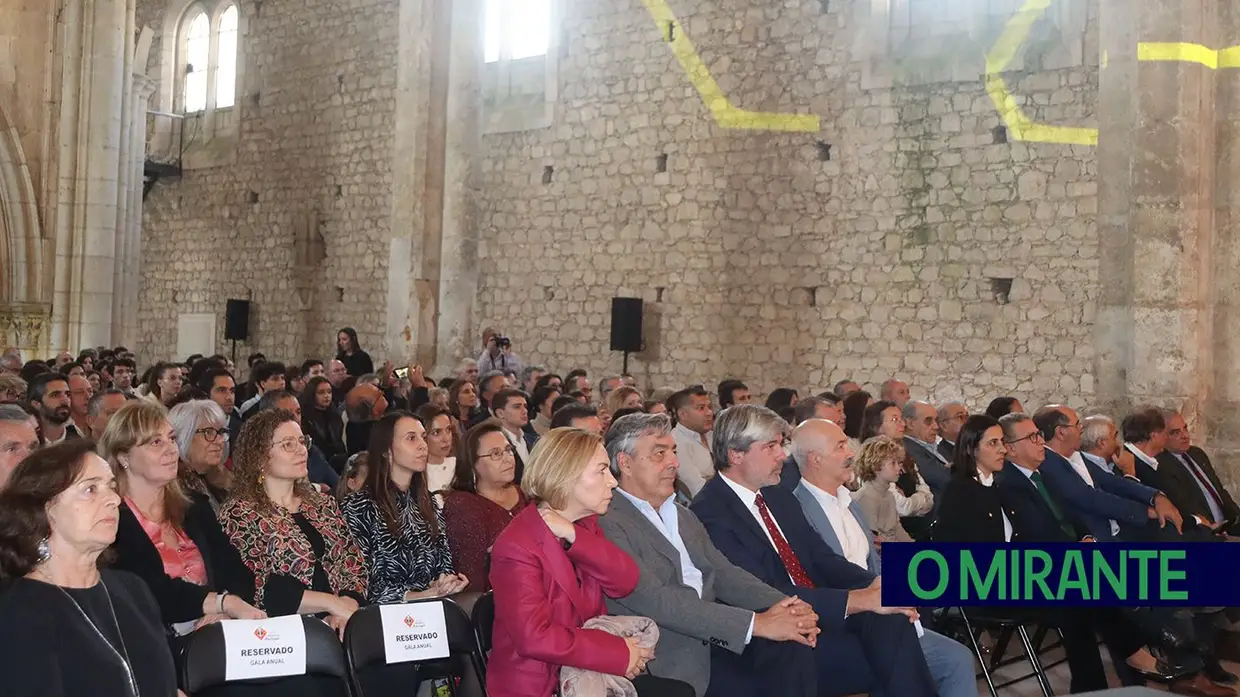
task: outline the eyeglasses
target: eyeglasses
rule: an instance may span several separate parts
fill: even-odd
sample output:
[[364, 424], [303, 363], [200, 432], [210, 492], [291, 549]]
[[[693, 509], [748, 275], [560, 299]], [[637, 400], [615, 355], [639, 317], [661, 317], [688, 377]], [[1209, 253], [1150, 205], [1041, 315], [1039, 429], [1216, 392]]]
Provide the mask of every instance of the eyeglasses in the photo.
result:
[[1012, 440], [1004, 441], [1007, 445], [1014, 445], [1023, 441], [1028, 440], [1034, 443], [1044, 442], [1044, 439], [1040, 431], [1035, 431], [1030, 434], [1021, 438]]
[[206, 442], [214, 442], [218, 439], [221, 438], [226, 441], [229, 439], [230, 435], [227, 429], [223, 428], [209, 428], [198, 429], [194, 433], [197, 435], [202, 435]]
[[288, 438], [272, 444], [282, 449], [284, 452], [292, 454], [298, 452], [298, 446], [308, 450], [312, 443], [312, 437], [303, 435], [299, 438]]
[[969, 414], [965, 413], [961, 413], [954, 416], [950, 416], [940, 420], [940, 423], [949, 423], [953, 421], [958, 421], [962, 422], [962, 423], [968, 419]]
[[499, 461], [507, 457], [515, 457], [515, 449], [511, 446], [508, 447], [491, 451], [480, 455], [480, 457]]

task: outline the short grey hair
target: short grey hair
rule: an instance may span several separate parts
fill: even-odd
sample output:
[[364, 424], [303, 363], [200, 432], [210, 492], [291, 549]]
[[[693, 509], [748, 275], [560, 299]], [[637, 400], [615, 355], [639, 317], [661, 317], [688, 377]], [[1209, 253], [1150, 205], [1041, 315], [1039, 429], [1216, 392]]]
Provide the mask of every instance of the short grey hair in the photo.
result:
[[372, 385], [379, 386], [381, 379], [379, 375], [375, 373], [368, 373], [359, 376], [355, 382], [355, 385], [371, 384]]
[[528, 365], [520, 373], [519, 378], [522, 385], [531, 379], [534, 372], [546, 373], [550, 372], [544, 365]]
[[117, 388], [106, 388], [91, 397], [88, 403], [88, 415], [93, 418], [99, 416], [101, 411], [104, 398], [110, 395], [118, 395], [128, 400], [128, 395], [123, 391]]
[[901, 415], [906, 421], [915, 419], [917, 408], [922, 405], [933, 407], [927, 402], [915, 400], [909, 400], [901, 409]]
[[[168, 412], [168, 419], [174, 433], [181, 459], [186, 458], [196, 432], [204, 421], [214, 424], [218, 427], [224, 428], [228, 427], [228, 418], [221, 407], [214, 400], [201, 399], [185, 402], [175, 406]], [[228, 457], [228, 449], [226, 444], [224, 458]]]
[[777, 436], [786, 436], [789, 432], [789, 424], [775, 412], [762, 406], [747, 404], [728, 407], [715, 418], [713, 429], [712, 457], [716, 471], [723, 471], [730, 467], [728, 455], [731, 450], [746, 452], [757, 442], [769, 440]]
[[671, 434], [673, 427], [671, 419], [667, 414], [634, 413], [622, 417], [612, 423], [605, 437], [605, 446], [610, 462], [610, 467], [614, 476], [619, 478], [620, 474], [618, 455], [623, 452], [631, 457], [637, 457], [637, 441], [644, 436], [664, 437]]
[[1111, 429], [1116, 427], [1114, 421], [1106, 415], [1096, 414], [1082, 420], [1081, 450], [1091, 451], [1097, 448], [1109, 434]]
[[967, 414], [967, 409], [963, 403], [956, 401], [952, 401], [943, 404], [938, 407], [936, 414], [937, 420], [941, 421], [947, 418], [949, 409], [958, 406], [966, 409]]
[[9, 422], [20, 422], [24, 423], [36, 418], [16, 404], [0, 404], [0, 421]]
[[478, 364], [477, 359], [467, 357], [462, 359], [461, 359], [457, 365], [455, 372], [460, 373], [472, 368], [477, 368]]

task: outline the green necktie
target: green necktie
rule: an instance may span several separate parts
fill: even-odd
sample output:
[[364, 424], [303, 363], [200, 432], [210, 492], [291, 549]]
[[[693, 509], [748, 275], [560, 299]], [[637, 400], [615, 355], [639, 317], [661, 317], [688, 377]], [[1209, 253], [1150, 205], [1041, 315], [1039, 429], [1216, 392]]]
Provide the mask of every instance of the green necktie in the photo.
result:
[[1065, 519], [1061, 510], [1049, 493], [1042, 480], [1042, 476], [1039, 471], [1035, 471], [1030, 475], [1030, 479], [1039, 493], [1050, 509], [1062, 529], [1068, 537], [1075, 540], [1076, 535], [1072, 527]]

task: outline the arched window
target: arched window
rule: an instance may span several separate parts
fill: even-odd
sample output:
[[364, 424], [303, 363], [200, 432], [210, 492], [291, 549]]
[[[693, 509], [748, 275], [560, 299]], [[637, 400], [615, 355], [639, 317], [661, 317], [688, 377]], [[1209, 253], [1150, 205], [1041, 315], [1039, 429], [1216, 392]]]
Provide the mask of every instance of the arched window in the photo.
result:
[[210, 53], [210, 25], [206, 13], [200, 9], [188, 18], [185, 35], [185, 59], [184, 110], [187, 114], [205, 110], [207, 104], [209, 59]]
[[236, 5], [231, 5], [220, 16], [218, 32], [215, 104], [218, 109], [234, 106], [236, 98], [238, 17], [238, 11]]

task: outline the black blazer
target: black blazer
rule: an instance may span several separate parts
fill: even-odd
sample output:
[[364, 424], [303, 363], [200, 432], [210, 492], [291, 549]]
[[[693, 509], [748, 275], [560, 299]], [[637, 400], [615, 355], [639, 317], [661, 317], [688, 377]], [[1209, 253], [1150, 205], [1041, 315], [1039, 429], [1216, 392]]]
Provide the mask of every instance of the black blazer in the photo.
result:
[[304, 431], [312, 438], [314, 445], [318, 446], [329, 461], [338, 455], [346, 454], [344, 439], [345, 425], [340, 413], [331, 407], [326, 410], [322, 410], [312, 407], [313, 411], [308, 410], [303, 403], [303, 416], [302, 423]]
[[1001, 504], [1013, 528], [1014, 539], [1017, 534], [1026, 542], [1074, 542], [1086, 536], [1069, 518], [1067, 508], [1055, 498], [1068, 524], [1073, 530], [1075, 536], [1069, 536], [1035, 486], [1014, 464], [1007, 461], [1003, 470], [996, 474], [995, 485], [999, 492]]
[[[1133, 456], [1135, 463], [1135, 472], [1139, 481], [1147, 486], [1166, 493], [1166, 489], [1168, 485], [1167, 478], [1161, 468], [1157, 470], [1145, 463], [1141, 456], [1133, 452]], [[1132, 451], [1132, 448], [1128, 448], [1126, 444], [1124, 447]]]
[[143, 580], [155, 598], [163, 623], [167, 625], [195, 620], [203, 616], [203, 604], [209, 592], [226, 590], [252, 604], [254, 597], [254, 577], [222, 530], [207, 497], [197, 492], [189, 492], [191, 503], [185, 514], [184, 530], [197, 546], [202, 555], [208, 579], [208, 586], [199, 586], [187, 580], [174, 579], [165, 574], [160, 554], [128, 506], [122, 502], [116, 540], [112, 547], [115, 559], [111, 566], [134, 574]]
[[948, 462], [950, 464], [954, 462], [955, 450], [955, 445], [945, 440], [941, 440], [937, 445], [937, 450]]
[[[1005, 536], [1002, 514], [1002, 500], [997, 486], [986, 487], [972, 477], [956, 474], [945, 489], [937, 520], [933, 528], [934, 541], [967, 543], [1004, 542]], [[1012, 541], [1018, 541], [1014, 524]]]
[[[1180, 458], [1166, 450], [1157, 458], [1160, 464], [1159, 471], [1163, 476], [1166, 487], [1163, 491], [1184, 516], [1195, 515], [1208, 520], [1212, 518], [1207, 500], [1207, 495], [1200, 490], [1197, 477], [1189, 471]], [[1202, 472], [1218, 494], [1221, 501], [1224, 519], [1240, 516], [1240, 509], [1218, 477], [1206, 453], [1195, 446], [1191, 446], [1186, 453]]]

